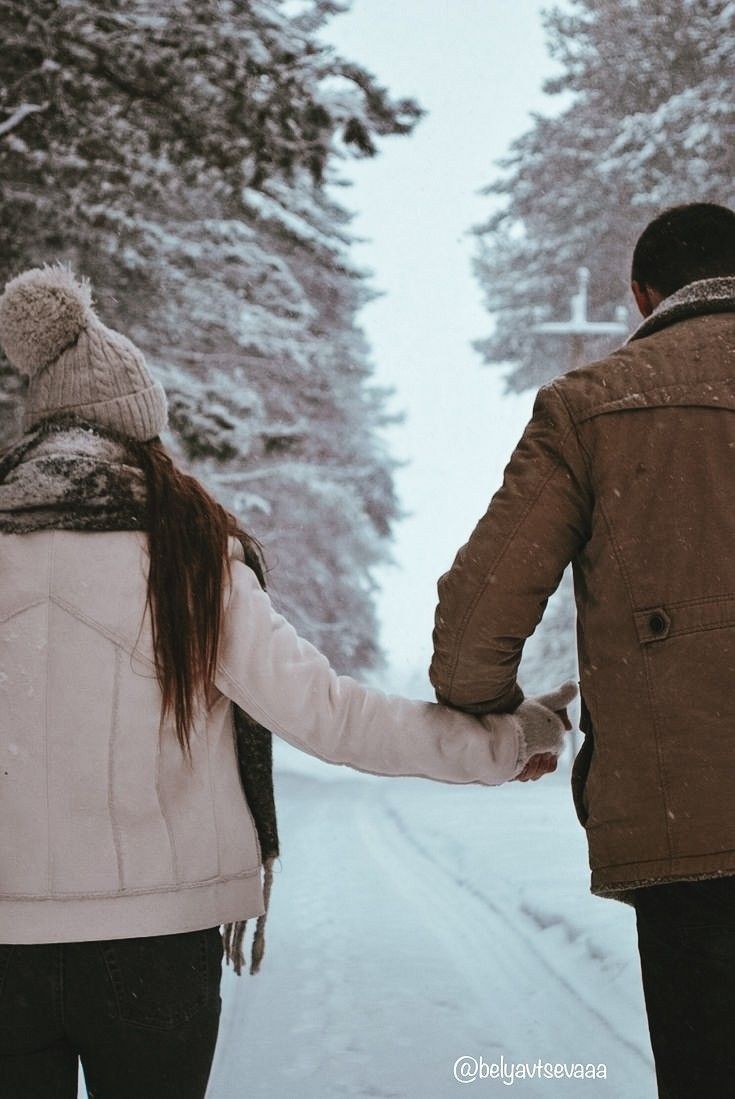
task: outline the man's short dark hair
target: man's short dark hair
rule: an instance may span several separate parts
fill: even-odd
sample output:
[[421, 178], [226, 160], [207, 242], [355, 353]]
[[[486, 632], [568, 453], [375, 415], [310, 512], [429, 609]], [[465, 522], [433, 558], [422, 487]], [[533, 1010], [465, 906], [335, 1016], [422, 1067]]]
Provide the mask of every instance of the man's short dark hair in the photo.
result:
[[711, 203], [694, 203], [668, 208], [645, 228], [634, 249], [631, 278], [642, 287], [648, 286], [666, 297], [687, 284], [701, 279], [735, 276], [735, 211], [723, 206]]

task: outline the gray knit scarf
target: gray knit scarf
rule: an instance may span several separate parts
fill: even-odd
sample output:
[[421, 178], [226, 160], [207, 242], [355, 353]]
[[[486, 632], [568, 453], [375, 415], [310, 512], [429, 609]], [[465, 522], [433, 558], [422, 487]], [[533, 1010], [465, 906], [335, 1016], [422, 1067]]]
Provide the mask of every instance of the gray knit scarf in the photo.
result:
[[[122, 436], [71, 416], [57, 416], [46, 420], [0, 455], [0, 532], [22, 534], [44, 529], [103, 530], [146, 530], [146, 494], [145, 475]], [[233, 703], [238, 765], [243, 791], [257, 830], [264, 870], [264, 901], [266, 912], [257, 918], [251, 953], [250, 973], [258, 971], [265, 946], [265, 924], [272, 882], [273, 864], [279, 853], [273, 781], [272, 735]], [[239, 976], [244, 963], [243, 942], [247, 920], [223, 925], [224, 954]]]

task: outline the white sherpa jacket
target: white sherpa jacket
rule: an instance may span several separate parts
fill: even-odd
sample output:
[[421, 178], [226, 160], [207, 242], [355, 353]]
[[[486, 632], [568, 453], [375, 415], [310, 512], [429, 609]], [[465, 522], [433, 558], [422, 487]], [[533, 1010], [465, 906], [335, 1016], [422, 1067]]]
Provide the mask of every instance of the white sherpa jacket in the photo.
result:
[[423, 776], [451, 783], [500, 784], [518, 773], [523, 734], [516, 716], [493, 716], [487, 729], [471, 716], [435, 705], [385, 696], [333, 671], [325, 658], [274, 611], [253, 573], [240, 559], [233, 562], [220, 641], [217, 678], [208, 703], [200, 708], [191, 735], [193, 767], [185, 760], [170, 720], [160, 726], [160, 691], [154, 671], [150, 621], [145, 609], [148, 556], [146, 535], [138, 532], [46, 531], [0, 538], [0, 943], [30, 943], [89, 940], [181, 932], [248, 918], [264, 911], [257, 835], [241, 788], [236, 760], [232, 699], [273, 732], [315, 756], [377, 774]]

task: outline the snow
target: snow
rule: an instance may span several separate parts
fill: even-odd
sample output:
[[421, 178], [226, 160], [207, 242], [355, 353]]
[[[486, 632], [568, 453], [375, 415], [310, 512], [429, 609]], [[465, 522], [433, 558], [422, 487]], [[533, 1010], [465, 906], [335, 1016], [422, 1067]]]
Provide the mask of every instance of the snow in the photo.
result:
[[585, 837], [574, 816], [566, 775], [498, 788], [450, 787], [415, 779], [379, 779], [323, 764], [277, 745], [277, 789], [283, 857], [274, 883], [263, 968], [257, 977], [222, 975], [223, 1016], [207, 1099], [369, 1096], [442, 1097], [456, 1094], [453, 1065], [461, 1055], [498, 1063], [548, 1062], [606, 1065], [606, 1080], [516, 1080], [513, 1085], [522, 1096], [609, 1096], [643, 1099], [656, 1093], [637, 959], [634, 910], [588, 894]]
[[[405, 418], [385, 430], [391, 452], [402, 464], [393, 474], [404, 518], [393, 529], [391, 562], [373, 569], [381, 644], [388, 661], [383, 688], [434, 697], [426, 691], [438, 577], [447, 570], [502, 481], [503, 470], [531, 414], [534, 393], [506, 395], [501, 371], [484, 368], [470, 341], [487, 330], [488, 316], [473, 265], [475, 242], [468, 229], [488, 216], [488, 199], [477, 190], [488, 177], [492, 163], [529, 124], [529, 112], [548, 103], [540, 84], [557, 69], [546, 52], [539, 2], [510, 5], [500, 0], [466, 0], [462, 5], [433, 5], [429, 18], [423, 0], [369, 0], [329, 22], [323, 32], [343, 56], [354, 57], [389, 87], [415, 95], [427, 112], [408, 141], [383, 141], [377, 158], [352, 162], [343, 169], [353, 185], [337, 197], [357, 213], [352, 227], [360, 239], [350, 251], [358, 266], [375, 270], [374, 285], [383, 292], [359, 314], [373, 352], [376, 382], [393, 390], [390, 408]], [[539, 674], [548, 664], [537, 659], [524, 668], [522, 684], [533, 692], [546, 686]], [[553, 666], [564, 665], [560, 680], [574, 673], [573, 632], [563, 637], [563, 649]], [[525, 274], [515, 281], [519, 305], [527, 293]], [[544, 657], [554, 642], [544, 626]]]
[[521, 1095], [653, 1097], [655, 1090], [636, 952], [634, 913], [629, 907], [588, 894], [585, 837], [574, 816], [566, 769], [538, 783], [495, 788], [444, 786], [416, 779], [381, 779], [326, 764], [275, 740], [276, 788], [283, 856], [274, 883], [264, 967], [258, 977], [237, 977], [225, 967], [222, 980], [223, 1013], [208, 1099], [368, 1096], [443, 1097], [454, 1093], [453, 1065], [463, 1055], [506, 1066], [536, 1063], [605, 1067], [605, 1079], [514, 1081]]
[[[543, 1062], [605, 1070], [605, 1078], [502, 1080], [527, 1099], [655, 1098], [656, 1092], [636, 949], [635, 914], [630, 907], [589, 894], [584, 834], [574, 816], [566, 771], [536, 782], [492, 788], [446, 786], [418, 779], [382, 779], [327, 765], [278, 741], [274, 747], [282, 855], [273, 886], [263, 967], [255, 977], [223, 967], [223, 1012], [207, 1099], [342, 1099], [347, 1096], [443, 1099], [458, 1093], [452, 1068], [461, 1056], [505, 1067]], [[495, 1083], [488, 1079], [475, 1082], [484, 1095]]]

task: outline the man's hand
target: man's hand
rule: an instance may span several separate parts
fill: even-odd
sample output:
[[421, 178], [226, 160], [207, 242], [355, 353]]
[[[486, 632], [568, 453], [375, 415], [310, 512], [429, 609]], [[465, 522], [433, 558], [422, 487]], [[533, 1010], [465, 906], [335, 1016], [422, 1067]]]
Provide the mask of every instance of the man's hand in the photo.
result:
[[[557, 757], [551, 753], [542, 753], [531, 757], [522, 771], [511, 781], [534, 781], [546, 774], [554, 772], [557, 768]], [[566, 707], [554, 711], [562, 721], [565, 730], [569, 731], [573, 728]]]
[[546, 774], [556, 770], [557, 758], [563, 747], [564, 733], [572, 728], [566, 707], [578, 694], [576, 683], [568, 681], [555, 690], [537, 698], [525, 700], [515, 712], [523, 724], [528, 757], [525, 765], [515, 778], [520, 781], [536, 780]]
[[551, 753], [536, 754], [530, 758], [521, 772], [511, 781], [535, 781], [546, 774], [554, 772], [557, 768], [557, 757]]

